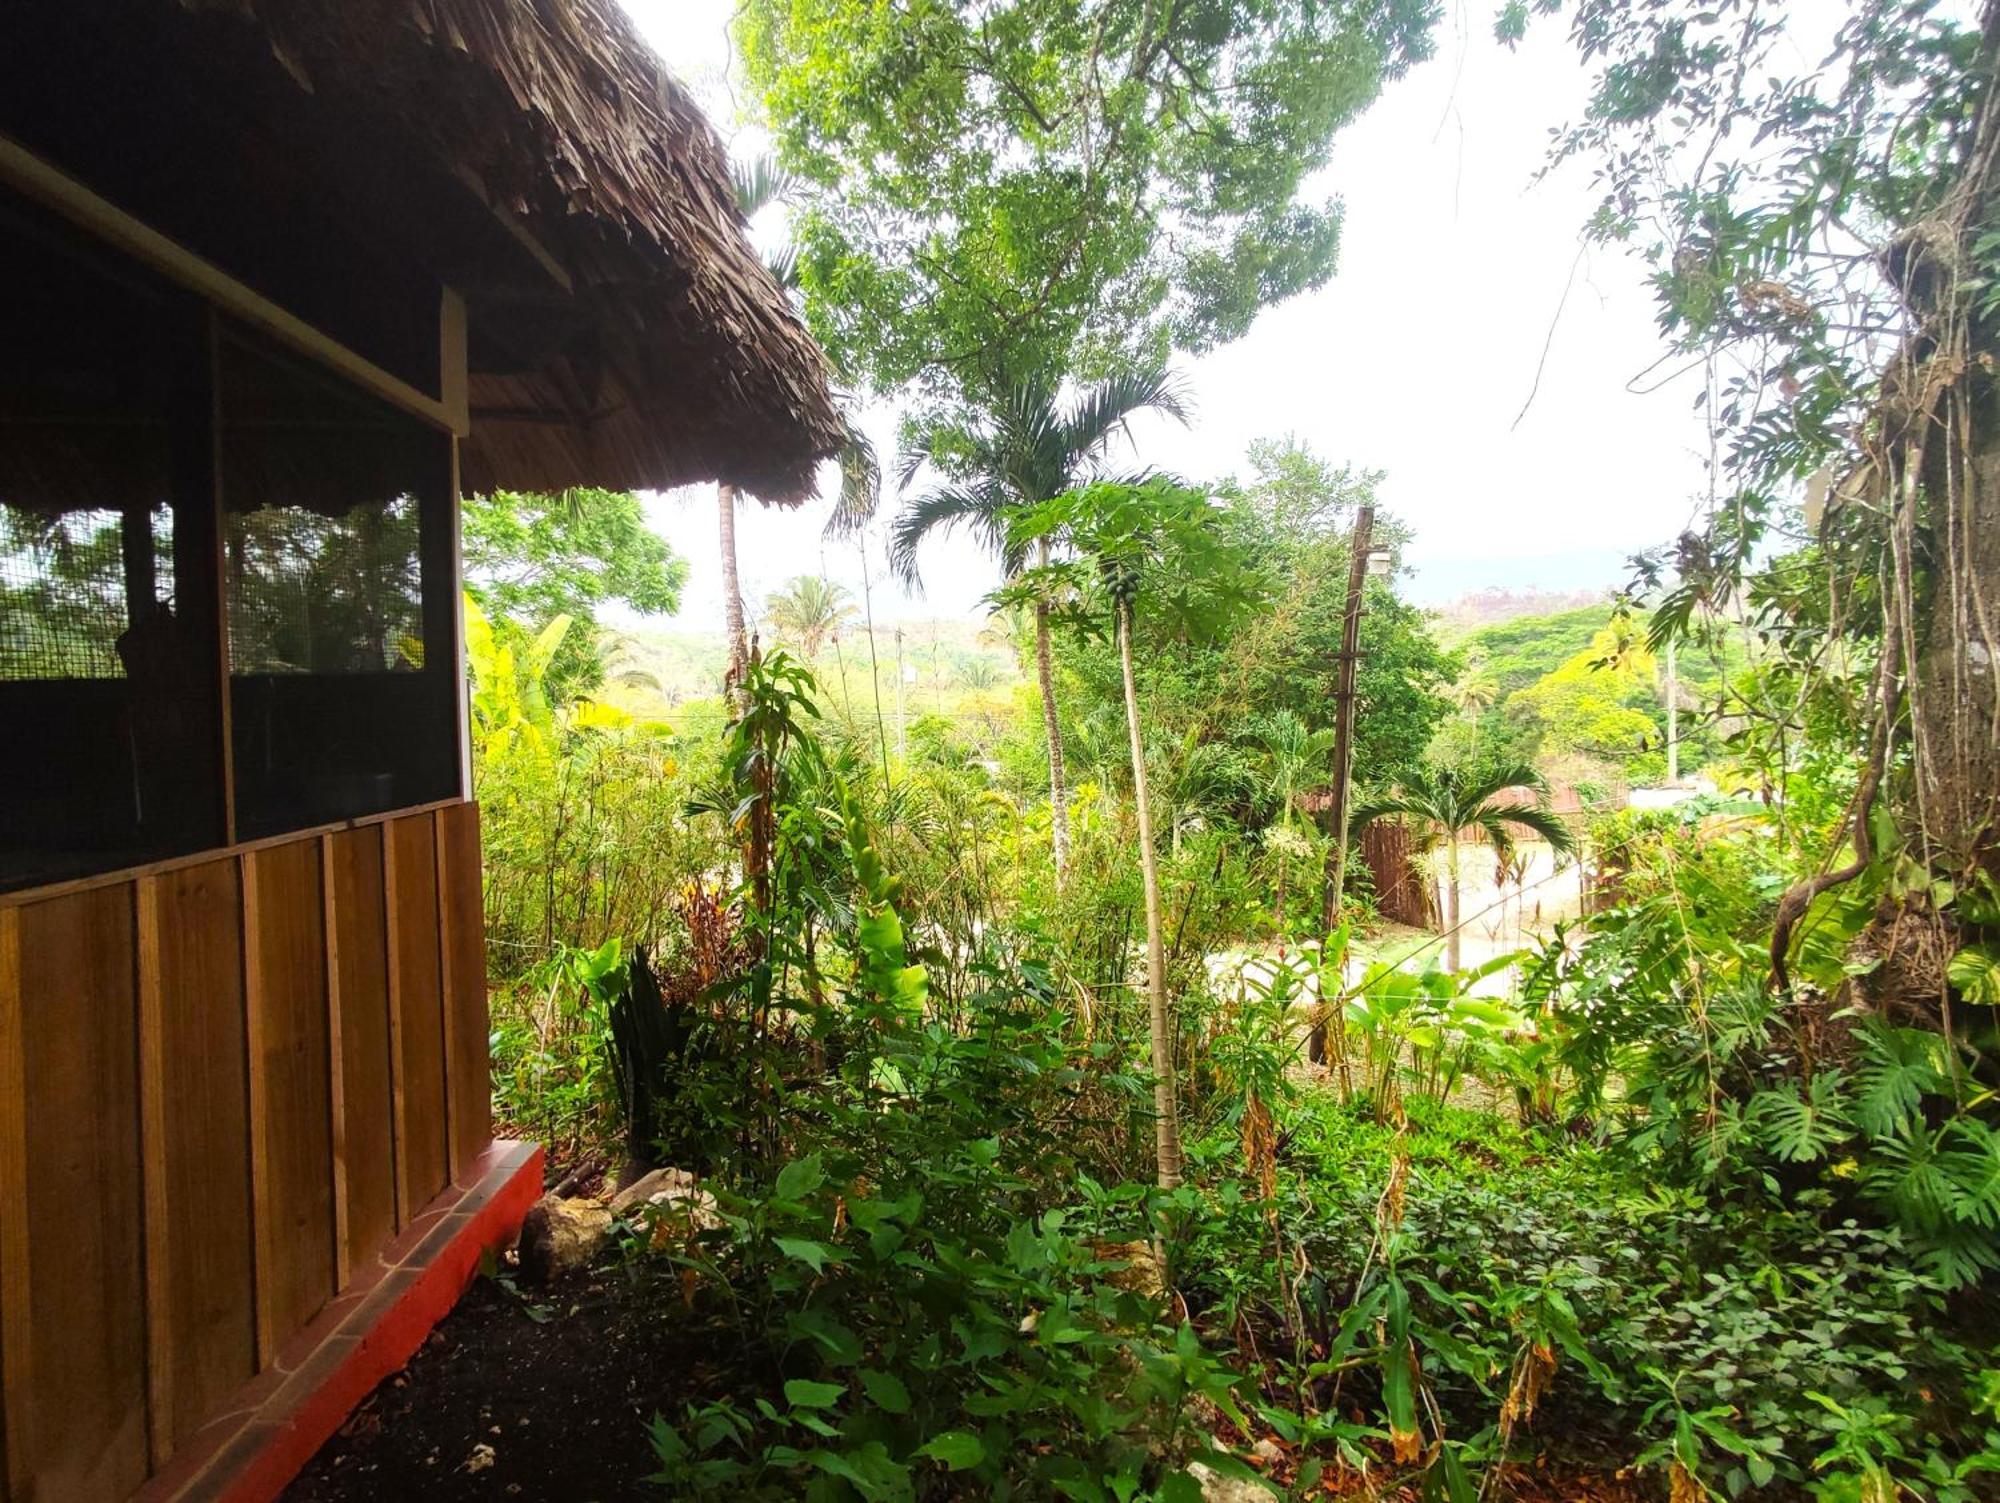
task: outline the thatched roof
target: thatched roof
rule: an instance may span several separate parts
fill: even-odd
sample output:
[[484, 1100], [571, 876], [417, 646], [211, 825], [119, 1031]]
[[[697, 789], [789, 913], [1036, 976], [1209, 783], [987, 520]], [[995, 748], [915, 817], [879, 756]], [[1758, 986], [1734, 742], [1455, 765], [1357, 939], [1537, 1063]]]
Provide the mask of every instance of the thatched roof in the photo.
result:
[[542, 286], [466, 288], [473, 337], [472, 434], [461, 450], [465, 488], [658, 487], [722, 478], [770, 501], [794, 503], [810, 492], [816, 462], [838, 448], [840, 433], [823, 359], [749, 242], [721, 144], [697, 108], [638, 36], [616, 0], [175, 0], [201, 30], [204, 59], [254, 50], [290, 78], [302, 113], [322, 114], [335, 151], [354, 141], [352, 171], [394, 173], [406, 153], [442, 170], [480, 199], [546, 270]]

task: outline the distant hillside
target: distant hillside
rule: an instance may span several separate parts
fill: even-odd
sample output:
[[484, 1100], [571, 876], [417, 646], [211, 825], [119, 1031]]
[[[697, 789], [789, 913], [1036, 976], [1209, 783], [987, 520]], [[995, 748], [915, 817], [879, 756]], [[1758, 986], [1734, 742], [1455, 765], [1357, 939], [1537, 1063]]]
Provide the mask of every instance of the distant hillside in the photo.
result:
[[1520, 615], [1467, 632], [1465, 644], [1483, 654], [1485, 671], [1502, 699], [1531, 685], [1589, 646], [1594, 636], [1612, 621], [1613, 607], [1607, 599], [1546, 614]]
[[1441, 638], [1452, 644], [1478, 629], [1529, 616], [1550, 616], [1605, 604], [1611, 593], [1608, 589], [1564, 591], [1531, 589], [1517, 590], [1494, 587], [1468, 593], [1433, 611]]
[[[901, 632], [901, 657], [912, 704], [928, 710], [955, 691], [1001, 689], [1020, 677], [1013, 649], [999, 630], [984, 623], [949, 619], [876, 623], [874, 656], [885, 689], [895, 681], [898, 650], [897, 631]], [[620, 629], [612, 661], [613, 677], [624, 682], [650, 712], [719, 695], [726, 661], [723, 633], [660, 630], [644, 626]], [[855, 624], [843, 630], [839, 644], [822, 649], [817, 667], [822, 680], [832, 685], [842, 674], [866, 683], [871, 652], [867, 627]], [[766, 648], [777, 644], [766, 626], [760, 636]]]

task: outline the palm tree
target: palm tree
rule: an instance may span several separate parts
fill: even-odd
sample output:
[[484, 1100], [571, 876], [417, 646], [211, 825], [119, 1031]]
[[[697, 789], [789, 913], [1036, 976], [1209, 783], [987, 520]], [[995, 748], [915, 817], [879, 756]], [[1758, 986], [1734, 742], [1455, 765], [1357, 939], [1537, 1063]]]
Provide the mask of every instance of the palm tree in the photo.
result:
[[1262, 750], [1270, 789], [1279, 804], [1279, 825], [1282, 835], [1274, 908], [1280, 939], [1285, 934], [1286, 896], [1292, 816], [1299, 795], [1324, 772], [1336, 738], [1332, 729], [1309, 730], [1290, 710], [1279, 710], [1267, 718], [1254, 733]]
[[954, 677], [961, 686], [974, 690], [983, 690], [992, 688], [1000, 681], [1001, 673], [999, 665], [990, 657], [981, 654], [974, 656], [966, 656], [957, 660], [953, 668]]
[[[1005, 575], [1012, 579], [1028, 561], [1008, 545], [1007, 514], [1011, 508], [1052, 499], [1097, 476], [1111, 441], [1138, 411], [1153, 409], [1185, 423], [1188, 414], [1179, 386], [1162, 368], [1114, 375], [1062, 403], [1047, 382], [1033, 381], [1016, 387], [990, 411], [969, 423], [933, 427], [921, 434], [902, 458], [902, 483], [905, 489], [926, 464], [941, 477], [936, 485], [909, 500], [893, 525], [890, 541], [890, 567], [909, 584], [918, 583], [917, 554], [924, 539], [964, 524], [1000, 558]], [[1067, 789], [1059, 715], [1054, 694], [1049, 604], [1039, 600], [1035, 607], [1036, 668], [1049, 760], [1054, 863], [1058, 887], [1066, 875], [1068, 856]], [[1049, 562], [1049, 540], [1037, 543], [1037, 564]]]
[[[874, 515], [880, 492], [880, 468], [872, 443], [854, 422], [846, 396], [837, 389], [834, 394], [843, 429], [841, 448], [835, 457], [840, 471], [840, 488], [825, 533], [839, 537], [859, 530]], [[718, 485], [718, 517], [727, 655], [725, 697], [732, 701], [748, 660], [746, 615], [740, 586], [735, 531], [740, 490], [727, 482]], [[746, 220], [790, 195], [797, 182], [770, 153], [748, 162], [732, 164], [731, 173], [738, 206]], [[788, 244], [766, 258], [766, 266], [781, 287], [790, 293], [798, 289], [797, 246]]]
[[[1466, 834], [1504, 854], [1510, 852], [1519, 833], [1544, 840], [1559, 854], [1572, 850], [1576, 841], [1568, 825], [1546, 806], [1546, 785], [1540, 774], [1527, 763], [1517, 763], [1476, 772], [1447, 766], [1423, 766], [1408, 772], [1388, 794], [1363, 803], [1353, 814], [1356, 831], [1377, 819], [1400, 816], [1415, 822], [1419, 850], [1443, 846], [1446, 853], [1448, 905], [1446, 916], [1447, 966], [1460, 970], [1460, 843]], [[1507, 800], [1504, 794], [1530, 792], [1536, 800], [1529, 805]]]
[[765, 616], [776, 634], [796, 645], [807, 658], [816, 658], [820, 648], [859, 612], [845, 588], [814, 575], [799, 575], [766, 599]]
[[1475, 721], [1494, 704], [1498, 696], [1498, 687], [1483, 664], [1471, 664], [1451, 688], [1449, 694], [1455, 705], [1468, 720]]

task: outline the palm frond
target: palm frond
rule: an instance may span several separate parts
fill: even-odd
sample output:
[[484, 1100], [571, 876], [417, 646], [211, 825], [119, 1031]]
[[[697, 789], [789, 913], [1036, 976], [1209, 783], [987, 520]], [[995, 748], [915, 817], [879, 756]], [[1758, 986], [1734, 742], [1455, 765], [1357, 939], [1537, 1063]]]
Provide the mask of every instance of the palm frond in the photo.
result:
[[840, 485], [835, 504], [824, 529], [824, 535], [830, 539], [840, 539], [854, 535], [872, 520], [878, 507], [881, 493], [881, 469], [874, 446], [865, 433], [842, 411], [842, 444], [836, 456], [840, 474]]
[[935, 487], [909, 500], [891, 526], [888, 549], [889, 565], [896, 577], [913, 588], [921, 585], [916, 558], [921, 545], [930, 535], [948, 533], [961, 526], [967, 527], [994, 552], [1007, 553], [1005, 509], [1011, 498], [991, 479], [966, 484], [946, 484]]
[[731, 163], [732, 184], [739, 208], [746, 218], [751, 218], [765, 208], [790, 196], [797, 188], [797, 179], [782, 166], [774, 154], [764, 153], [748, 161]]
[[[1494, 811], [1490, 819], [1479, 821], [1492, 832], [1495, 845], [1503, 847], [1500, 832], [1492, 829], [1493, 825], [1510, 826], [1527, 831], [1547, 843], [1557, 853], [1567, 853], [1575, 847], [1574, 831], [1563, 817], [1550, 810], [1537, 807], [1514, 807]], [[1505, 845], [1512, 845], [1512, 835], [1510, 830]]]
[[1461, 782], [1456, 775], [1442, 774], [1440, 780], [1448, 782], [1460, 807], [1475, 808], [1484, 805], [1504, 793], [1518, 789], [1526, 789], [1539, 795], [1547, 790], [1546, 778], [1528, 762], [1513, 762], [1482, 770], [1481, 775]]
[[1379, 819], [1400, 817], [1413, 819], [1426, 824], [1437, 824], [1431, 805], [1421, 798], [1414, 798], [1400, 792], [1392, 792], [1363, 800], [1352, 808], [1349, 816], [1350, 830], [1357, 833]]
[[928, 442], [920, 438], [907, 444], [898, 455], [896, 469], [898, 494], [905, 493], [926, 464], [932, 462], [932, 453]]
[[789, 293], [798, 291], [800, 286], [799, 269], [799, 249], [795, 243], [788, 242], [765, 258], [765, 266], [781, 289]]
[[1189, 420], [1189, 406], [1184, 384], [1164, 368], [1119, 373], [1097, 383], [1078, 395], [1055, 424], [1055, 443], [1076, 462], [1100, 456], [1114, 434], [1126, 429], [1132, 416], [1144, 410], [1157, 411], [1184, 424]]

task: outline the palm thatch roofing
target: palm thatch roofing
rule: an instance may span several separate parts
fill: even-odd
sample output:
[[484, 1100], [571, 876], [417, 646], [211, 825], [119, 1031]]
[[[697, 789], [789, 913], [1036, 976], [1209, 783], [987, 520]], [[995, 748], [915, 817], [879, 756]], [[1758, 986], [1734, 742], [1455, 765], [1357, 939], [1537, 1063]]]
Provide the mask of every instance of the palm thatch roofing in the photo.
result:
[[542, 268], [540, 286], [466, 286], [473, 345], [470, 438], [460, 447], [464, 489], [659, 488], [718, 478], [775, 503], [795, 503], [811, 492], [816, 463], [839, 448], [841, 433], [823, 358], [750, 243], [720, 140], [690, 98], [640, 38], [616, 0], [173, 0], [202, 58], [251, 63], [284, 79], [265, 83], [259, 106], [291, 89], [300, 114], [316, 116], [328, 158], [351, 152], [348, 174], [399, 174], [398, 162], [424, 162], [478, 199]]

